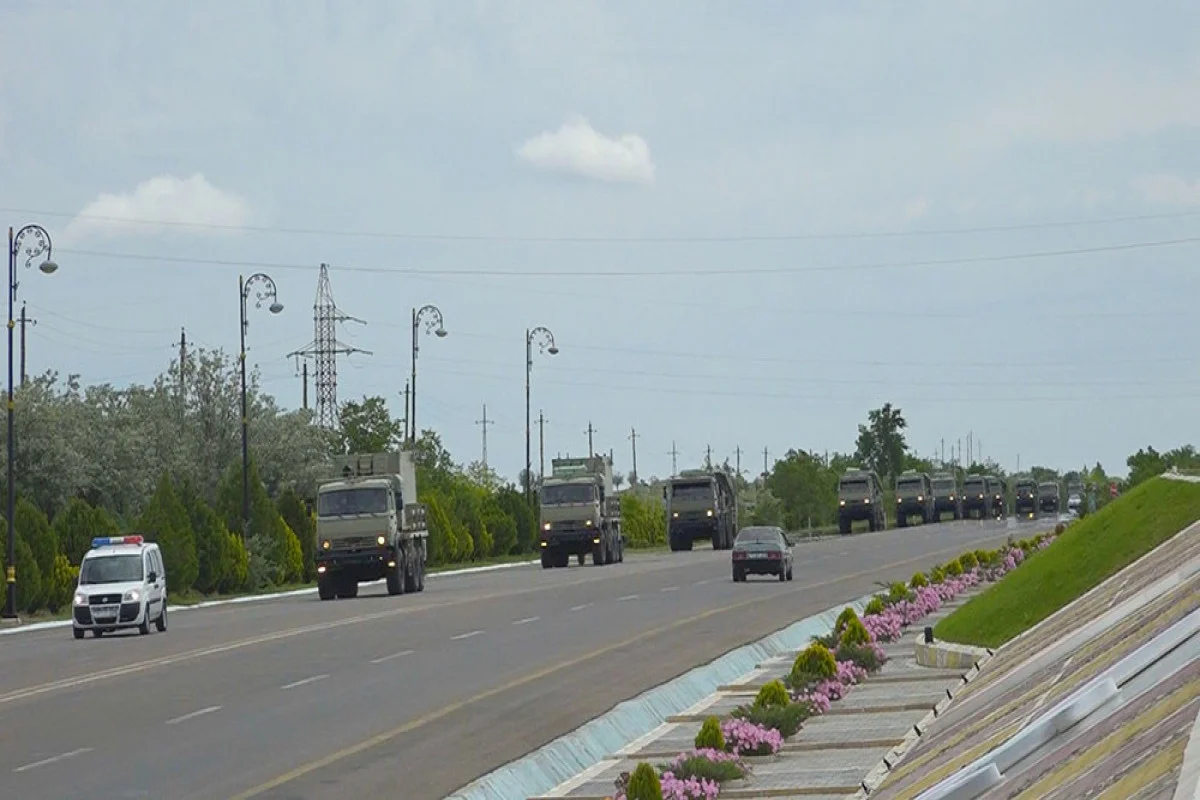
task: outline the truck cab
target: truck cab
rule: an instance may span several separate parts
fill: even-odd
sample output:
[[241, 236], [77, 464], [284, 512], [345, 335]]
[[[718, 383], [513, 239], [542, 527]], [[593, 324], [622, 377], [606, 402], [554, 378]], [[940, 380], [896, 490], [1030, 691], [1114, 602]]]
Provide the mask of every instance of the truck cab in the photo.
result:
[[997, 519], [1003, 519], [1007, 514], [1007, 486], [1003, 479], [994, 475], [985, 476], [988, 489], [989, 508], [993, 517]]
[[961, 519], [963, 515], [962, 494], [959, 490], [956, 475], [949, 472], [934, 474], [932, 481], [932, 491], [934, 498], [934, 521], [940, 522], [943, 514], [948, 512], [952, 514], [952, 519], [957, 520]]
[[897, 478], [895, 491], [896, 499], [896, 522], [898, 527], [907, 527], [911, 517], [920, 517], [921, 524], [927, 524], [935, 518], [932, 485], [929, 475], [923, 472], [907, 471]]
[[987, 515], [990, 504], [988, 500], [990, 488], [985, 475], [973, 474], [967, 476], [963, 484], [963, 517], [969, 519], [984, 519]]
[[882, 486], [877, 474], [873, 470], [850, 469], [840, 478], [838, 488], [839, 518], [839, 532], [844, 535], [851, 532], [853, 521], [866, 520], [870, 531], [884, 530], [886, 526], [886, 514], [883, 504]]
[[540, 539], [541, 561], [543, 568], [566, 567], [573, 554], [582, 566], [588, 554], [592, 555], [594, 566], [623, 561], [623, 539], [620, 527], [620, 501], [613, 488], [611, 462], [604, 455], [587, 458], [552, 459], [552, 475], [544, 480], [540, 493]]
[[729, 476], [720, 471], [686, 470], [679, 475], [669, 480], [663, 490], [669, 545], [673, 552], [691, 550], [696, 539], [710, 539], [713, 550], [730, 549], [737, 534], [737, 507], [735, 490]]
[[1060, 488], [1057, 481], [1044, 481], [1038, 484], [1039, 506], [1039, 510], [1043, 513], [1051, 513], [1055, 514], [1059, 512], [1061, 499], [1060, 494]]
[[1037, 483], [1032, 477], [1023, 477], [1016, 480], [1014, 484], [1014, 509], [1017, 516], [1026, 516], [1032, 519], [1036, 516], [1039, 492]]

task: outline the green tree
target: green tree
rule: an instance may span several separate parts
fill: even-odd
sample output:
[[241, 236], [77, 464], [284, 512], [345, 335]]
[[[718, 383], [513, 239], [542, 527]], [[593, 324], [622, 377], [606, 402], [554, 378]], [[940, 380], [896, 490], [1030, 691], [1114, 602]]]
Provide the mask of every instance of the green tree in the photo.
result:
[[185, 484], [180, 490], [180, 498], [187, 512], [194, 537], [197, 556], [197, 577], [193, 587], [203, 594], [212, 594], [241, 587], [245, 580], [244, 574], [239, 581], [236, 572], [235, 540], [220, 517], [190, 484]]
[[516, 540], [510, 553], [530, 552], [536, 547], [538, 520], [534, 510], [524, 497], [522, 493], [513, 486], [507, 486], [496, 493], [496, 501], [499, 506], [514, 522]]
[[380, 396], [366, 396], [360, 401], [349, 401], [342, 404], [339, 413], [340, 453], [374, 453], [387, 451], [401, 441], [404, 435], [403, 423], [392, 418], [385, 399]]
[[80, 565], [83, 556], [90, 548], [92, 539], [99, 536], [119, 535], [119, 527], [116, 531], [106, 527], [102, 533], [99, 529], [100, 520], [111, 521], [111, 516], [106, 515], [102, 509], [94, 509], [87, 502], [80, 498], [72, 498], [55, 516], [52, 525], [61, 550], [71, 564]]
[[904, 432], [908, 425], [899, 408], [895, 408], [889, 403], [885, 403], [881, 408], [869, 411], [867, 424], [859, 426], [856, 447], [856, 457], [867, 467], [874, 470], [885, 480], [892, 478], [902, 470], [907, 449], [907, 445]]
[[297, 539], [301, 554], [302, 564], [302, 580], [309, 582], [315, 579], [315, 551], [316, 545], [314, 524], [304, 501], [294, 489], [288, 488], [277, 498], [276, 503], [279, 514]]
[[186, 592], [193, 588], [198, 577], [199, 563], [195, 538], [188, 512], [180, 498], [169, 475], [164, 472], [161, 476], [155, 493], [140, 517], [137, 526], [139, 530], [148, 540], [159, 544], [170, 585], [178, 592]]
[[[250, 488], [250, 519], [245, 543], [248, 560], [248, 584], [255, 589], [301, 580], [303, 574], [302, 551], [294, 533], [287, 527], [259, 478], [256, 462], [251, 458], [248, 475]], [[230, 466], [218, 490], [218, 501], [216, 510], [231, 531], [242, 531], [242, 490], [241, 465], [240, 460]]]
[[[31, 613], [38, 611], [43, 605], [42, 575], [32, 550], [21, 534], [19, 526], [15, 543], [16, 599], [18, 609]], [[7, 572], [7, 547], [0, 547], [0, 568]], [[0, 534], [7, 540], [8, 527], [6, 519], [0, 518]]]
[[19, 537], [27, 543], [37, 564], [40, 581], [40, 592], [30, 601], [38, 607], [55, 605], [60, 599], [57, 595], [63, 590], [53, 582], [55, 560], [60, 551], [57, 538], [45, 514], [36, 506], [26, 498], [19, 498], [16, 508], [16, 525]]

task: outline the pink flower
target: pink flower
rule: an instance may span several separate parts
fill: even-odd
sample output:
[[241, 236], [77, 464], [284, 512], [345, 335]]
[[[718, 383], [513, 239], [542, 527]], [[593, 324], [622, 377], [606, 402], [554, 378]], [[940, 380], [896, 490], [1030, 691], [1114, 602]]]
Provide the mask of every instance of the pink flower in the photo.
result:
[[782, 748], [784, 741], [779, 731], [740, 719], [730, 719], [723, 722], [721, 726], [727, 745], [734, 754], [741, 755], [753, 754], [758, 755], [775, 754]]
[[799, 702], [807, 702], [815, 715], [825, 714], [831, 707], [831, 698], [821, 690], [822, 686], [829, 682], [824, 682], [812, 691], [800, 693], [795, 699]]
[[719, 784], [714, 781], [693, 777], [685, 779], [678, 778], [672, 773], [668, 771], [661, 776], [661, 787], [664, 800], [715, 800], [719, 794]]
[[861, 620], [875, 642], [889, 642], [898, 639], [902, 633], [903, 621], [897, 612], [890, 608], [879, 614], [864, 615]]
[[837, 664], [837, 681], [844, 686], [856, 685], [866, 679], [868, 674], [866, 670], [851, 661], [839, 661]]

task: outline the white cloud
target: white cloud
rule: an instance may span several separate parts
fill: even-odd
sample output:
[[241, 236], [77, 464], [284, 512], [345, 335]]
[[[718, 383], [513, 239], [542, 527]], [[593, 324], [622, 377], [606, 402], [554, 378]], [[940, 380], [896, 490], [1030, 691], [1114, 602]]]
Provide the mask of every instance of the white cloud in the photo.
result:
[[181, 179], [170, 175], [158, 176], [142, 182], [131, 192], [123, 194], [102, 194], [85, 206], [67, 228], [66, 235], [74, 240], [93, 235], [161, 233], [165, 229], [188, 230], [187, 226], [208, 227], [208, 232], [249, 224], [251, 217], [249, 202], [241, 196], [220, 190], [209, 183], [201, 173], [196, 173], [189, 178]]
[[1167, 174], [1151, 174], [1139, 177], [1133, 181], [1134, 189], [1140, 193], [1147, 202], [1158, 205], [1191, 206], [1200, 204], [1200, 180], [1190, 183], [1185, 179], [1177, 175]]
[[519, 158], [536, 167], [551, 171], [562, 172], [605, 182], [650, 184], [654, 181], [655, 169], [647, 142], [637, 134], [624, 134], [614, 139], [597, 132], [585, 118], [575, 117], [565, 123], [555, 132], [545, 131], [525, 141], [516, 151]]

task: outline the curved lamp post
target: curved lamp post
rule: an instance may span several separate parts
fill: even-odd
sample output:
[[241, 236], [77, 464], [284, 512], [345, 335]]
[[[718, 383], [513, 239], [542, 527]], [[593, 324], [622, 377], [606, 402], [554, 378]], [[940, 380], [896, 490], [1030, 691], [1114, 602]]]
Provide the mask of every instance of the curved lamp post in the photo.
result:
[[23, 259], [27, 269], [40, 259], [39, 270], [47, 275], [57, 271], [58, 265], [52, 259], [52, 242], [49, 234], [41, 225], [29, 224], [16, 231], [10, 226], [8, 248], [8, 367], [7, 390], [7, 545], [6, 596], [2, 617], [9, 619], [17, 618], [15, 551], [16, 536], [15, 517], [16, 496], [14, 415], [15, 411], [13, 358], [14, 344], [14, 309], [18, 285], [17, 260]]
[[536, 339], [539, 346], [539, 351], [548, 353], [553, 356], [559, 352], [552, 332], [543, 325], [532, 329], [527, 329], [525, 338], [526, 348], [526, 381], [525, 388], [526, 410], [526, 433], [525, 437], [526, 465], [525, 479], [526, 499], [529, 500], [532, 488], [531, 467], [531, 419], [530, 386], [533, 361], [533, 345]]
[[424, 319], [427, 333], [435, 334], [438, 338], [444, 338], [447, 334], [443, 322], [442, 312], [435, 305], [426, 305], [418, 309], [414, 308], [412, 312], [412, 353], [411, 386], [412, 390], [411, 409], [409, 415], [411, 432], [410, 441], [415, 442], [417, 436], [416, 413], [416, 366], [419, 349], [419, 326]]
[[248, 328], [248, 303], [251, 292], [256, 284], [262, 286], [256, 291], [255, 308], [261, 308], [264, 301], [270, 300], [269, 311], [273, 314], [279, 314], [285, 308], [278, 301], [276, 284], [270, 276], [264, 273], [255, 273], [245, 280], [239, 275], [240, 331], [241, 410], [242, 470], [242, 500], [243, 538], [248, 532], [250, 514], [248, 427], [246, 356], [246, 335]]

